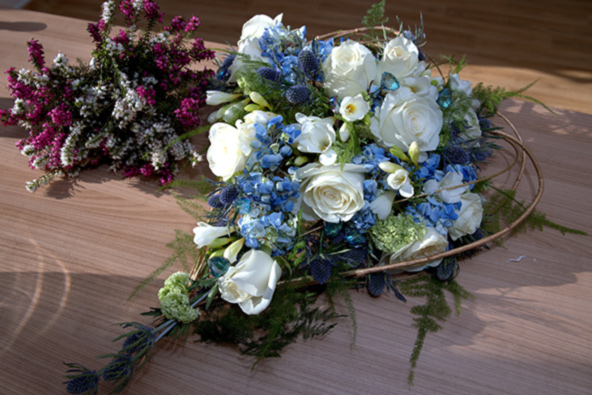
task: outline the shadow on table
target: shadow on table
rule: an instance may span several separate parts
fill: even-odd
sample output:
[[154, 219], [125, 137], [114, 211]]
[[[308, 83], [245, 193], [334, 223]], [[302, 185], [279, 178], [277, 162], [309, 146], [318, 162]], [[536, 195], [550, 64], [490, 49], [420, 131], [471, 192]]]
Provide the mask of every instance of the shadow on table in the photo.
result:
[[45, 23], [21, 21], [17, 22], [8, 22], [0, 21], [0, 31], [5, 30], [11, 31], [28, 32], [33, 32], [45, 30], [48, 27]]

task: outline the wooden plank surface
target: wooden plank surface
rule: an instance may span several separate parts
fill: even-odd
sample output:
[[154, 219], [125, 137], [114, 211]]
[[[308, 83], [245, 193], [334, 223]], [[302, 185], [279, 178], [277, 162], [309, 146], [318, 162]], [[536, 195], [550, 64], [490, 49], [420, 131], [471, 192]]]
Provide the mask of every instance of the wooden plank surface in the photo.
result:
[[[471, 79], [504, 86], [510, 89], [519, 89], [534, 81], [539, 82], [528, 92], [549, 105], [592, 114], [592, 3], [588, 0], [514, 0], [469, 1], [465, 0], [388, 0], [385, 7], [390, 25], [397, 26], [396, 17], [412, 28], [421, 21], [419, 15], [423, 15], [427, 40], [426, 51], [437, 59], [441, 55], [450, 55], [460, 59], [464, 54], [472, 67], [469, 71]], [[221, 43], [236, 43], [243, 23], [255, 14], [276, 15], [284, 12], [284, 23], [295, 28], [305, 25], [310, 37], [338, 30], [359, 27], [367, 9], [379, 0], [300, 0], [291, 2], [268, 0], [169, 0], [158, 2], [167, 20], [176, 15], [196, 15], [203, 21], [198, 32], [204, 39]], [[102, 0], [32, 0], [27, 8], [34, 10], [94, 21], [99, 17]]]
[[[160, 346], [149, 364], [137, 373], [128, 394], [169, 394], [173, 393], [236, 394], [372, 394], [376, 393], [445, 394], [586, 394], [592, 390], [592, 251], [589, 237], [563, 235], [551, 230], [521, 234], [463, 264], [459, 282], [477, 297], [464, 303], [461, 315], [451, 317], [440, 332], [429, 335], [417, 367], [415, 387], [408, 387], [409, 358], [415, 337], [409, 308], [421, 301], [411, 300], [405, 305], [391, 296], [374, 299], [363, 293], [353, 293], [358, 323], [358, 338], [352, 346], [352, 329], [346, 318], [323, 340], [298, 343], [289, 347], [281, 359], [265, 361], [251, 372], [252, 360], [231, 347], [167, 341]], [[42, 174], [27, 168], [27, 161], [14, 146], [23, 129], [2, 127], [0, 134], [0, 294], [0, 394], [63, 394], [63, 360], [98, 368], [104, 364], [93, 357], [119, 348], [110, 341], [122, 332], [113, 323], [141, 319], [138, 314], [157, 303], [158, 282], [147, 286], [135, 299], [127, 301], [130, 291], [169, 255], [165, 244], [173, 238], [175, 228], [190, 232], [194, 221], [179, 209], [170, 195], [158, 192], [157, 181], [127, 180], [102, 168], [86, 172], [76, 181], [59, 181], [33, 194], [25, 192], [25, 182]], [[592, 115], [558, 109], [556, 116], [528, 103], [512, 101], [503, 108], [543, 167], [546, 189], [539, 207], [551, 219], [592, 233], [592, 156]], [[87, 58], [91, 47], [82, 21], [26, 11], [0, 10], [0, 68], [28, 67], [25, 41], [33, 36], [43, 43], [49, 59], [60, 49], [71, 58]], [[535, 187], [531, 168], [520, 190], [525, 197]], [[3, 80], [0, 92], [0, 105], [5, 109], [12, 103]], [[186, 171], [181, 177], [196, 177], [208, 171], [204, 167]], [[525, 255], [520, 262], [508, 261]]]

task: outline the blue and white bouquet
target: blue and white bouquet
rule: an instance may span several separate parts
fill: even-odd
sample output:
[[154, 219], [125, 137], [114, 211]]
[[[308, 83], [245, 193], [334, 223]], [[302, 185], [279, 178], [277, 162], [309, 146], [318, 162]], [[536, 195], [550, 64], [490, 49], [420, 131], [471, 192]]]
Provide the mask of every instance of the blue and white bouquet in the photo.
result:
[[[458, 302], [469, 295], [454, 279], [458, 271], [459, 259], [471, 254], [470, 249], [488, 240], [495, 231], [485, 229], [486, 201], [483, 193], [490, 184], [487, 177], [477, 178], [481, 165], [493, 152], [498, 134], [490, 120], [502, 98], [521, 93], [472, 85], [457, 74], [465, 63], [449, 62], [447, 74], [423, 52], [423, 28], [394, 30], [368, 22], [367, 27], [307, 41], [305, 27], [293, 30], [282, 23], [282, 16], [257, 15], [244, 24], [236, 50], [228, 51], [207, 91], [207, 104], [214, 106], [209, 116], [207, 163], [216, 180], [196, 184], [210, 208], [180, 197], [180, 205], [200, 220], [192, 235], [180, 233], [170, 246], [177, 252], [151, 276], [151, 280], [177, 261], [186, 269], [171, 275], [157, 294], [161, 305], [147, 314], [155, 317], [150, 326], [134, 322], [121, 324], [132, 331], [122, 335], [123, 347], [104, 368], [94, 371], [77, 364], [69, 364], [68, 389], [95, 391], [100, 378], [116, 383], [115, 392], [125, 388], [134, 370], [161, 338], [195, 333], [204, 342], [230, 342], [257, 359], [279, 356], [282, 349], [300, 337], [308, 338], [326, 334], [341, 316], [331, 302], [336, 295], [344, 298], [354, 325], [356, 324], [349, 289], [366, 289], [374, 297], [390, 290], [398, 299], [429, 295], [425, 305], [412, 308], [419, 330], [411, 363], [414, 368], [426, 333], [436, 331], [451, 311], [442, 291], [451, 291]], [[331, 306], [323, 310], [317, 300], [320, 295], [326, 295]]]

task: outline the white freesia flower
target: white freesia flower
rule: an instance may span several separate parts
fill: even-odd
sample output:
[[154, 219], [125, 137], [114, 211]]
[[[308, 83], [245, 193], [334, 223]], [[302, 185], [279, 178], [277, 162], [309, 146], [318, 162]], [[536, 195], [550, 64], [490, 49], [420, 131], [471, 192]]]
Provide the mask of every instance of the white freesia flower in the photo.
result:
[[218, 283], [222, 299], [230, 303], [238, 304], [244, 313], [251, 315], [259, 314], [269, 306], [275, 290], [278, 281], [281, 275], [281, 269], [279, 265], [271, 256], [264, 252], [259, 250], [250, 250], [242, 256], [236, 266], [231, 266], [225, 274], [218, 281]]
[[393, 190], [398, 191], [400, 195], [406, 198], [411, 198], [414, 194], [414, 189], [412, 185], [410, 180], [408, 171], [404, 169], [398, 169], [387, 177], [387, 183]]
[[399, 36], [392, 40], [385, 46], [382, 59], [378, 63], [377, 72], [378, 70], [377, 81], [380, 82], [384, 72], [388, 72], [395, 76], [399, 80], [416, 74], [418, 66], [419, 66], [425, 62], [420, 62], [418, 57], [419, 51], [415, 44], [410, 40], [402, 36]]
[[450, 74], [449, 79], [449, 84], [450, 88], [454, 91], [460, 91], [464, 92], [468, 97], [472, 96], [472, 86], [471, 88], [472, 83], [470, 81], [466, 80], [461, 80], [459, 75], [457, 74]]
[[457, 213], [458, 217], [451, 227], [448, 228], [448, 234], [451, 236], [452, 240], [456, 240], [461, 237], [468, 234], [473, 234], [478, 229], [481, 224], [483, 215], [483, 208], [481, 196], [477, 194], [469, 192], [467, 192], [460, 196], [462, 205], [460, 209]]
[[242, 96], [242, 94], [234, 94], [218, 91], [213, 90], [209, 90], [205, 92], [207, 96], [206, 99], [206, 103], [213, 106], [221, 104], [230, 102]]
[[255, 124], [266, 126], [270, 120], [278, 115], [267, 111], [256, 110], [251, 112], [244, 116], [243, 120], [236, 121], [236, 127], [239, 131], [239, 148], [245, 157], [249, 156], [253, 150], [252, 143], [256, 138], [256, 133]]
[[[432, 227], [428, 227], [425, 237], [422, 239], [407, 245], [389, 256], [389, 263], [394, 263], [412, 260], [440, 253], [446, 251], [448, 245], [448, 241], [446, 237], [442, 235]], [[439, 259], [416, 267], [406, 268], [405, 271], [414, 272], [421, 271], [428, 267], [435, 267], [442, 261]]]
[[387, 190], [373, 201], [370, 204], [371, 211], [376, 215], [379, 220], [384, 220], [388, 217], [391, 212], [394, 199], [397, 194], [393, 191], [389, 191]]
[[432, 179], [428, 180], [424, 185], [424, 193], [430, 194], [434, 194], [440, 198], [445, 203], [457, 203], [461, 201], [461, 195], [470, 188], [468, 185], [463, 185], [463, 175], [455, 171], [450, 171], [439, 181]]
[[478, 139], [482, 134], [482, 132], [479, 124], [479, 120], [477, 115], [475, 111], [471, 108], [469, 108], [465, 116], [464, 120], [467, 126], [465, 130], [458, 135], [466, 141]]
[[408, 87], [401, 87], [395, 91], [387, 94], [381, 108], [377, 110], [375, 114], [379, 123], [371, 126], [371, 131], [384, 146], [395, 146], [407, 153], [411, 143], [416, 141], [421, 152], [425, 152], [435, 150], [439, 143], [439, 136], [443, 123], [443, 117], [442, 112], [436, 101], [428, 96], [414, 94]]
[[199, 222], [197, 227], [193, 229], [194, 235], [194, 243], [200, 248], [210, 245], [213, 241], [221, 237], [229, 235], [229, 231], [228, 227], [224, 226], [224, 227], [213, 226], [203, 222]]
[[336, 133], [333, 127], [335, 120], [333, 117], [321, 118], [314, 116], [307, 116], [298, 112], [295, 117], [297, 122], [301, 125], [301, 133], [295, 141], [297, 149], [306, 153], [317, 153], [321, 154], [320, 160], [322, 164], [329, 165], [335, 162], [337, 155], [331, 148], [336, 139]]
[[354, 97], [348, 96], [343, 99], [340, 105], [339, 112], [343, 117], [347, 121], [352, 122], [363, 119], [370, 109], [368, 102], [363, 98], [362, 94], [358, 94], [358, 95]]
[[341, 221], [345, 222], [351, 219], [364, 205], [363, 186], [365, 167], [351, 164], [340, 165], [322, 166], [316, 163], [301, 167], [296, 173], [297, 179], [302, 180], [301, 187], [301, 200], [295, 209], [297, 212], [301, 204], [303, 211], [303, 219], [308, 220], [315, 220], [320, 218], [328, 222], [336, 223]]
[[207, 152], [207, 159], [210, 169], [214, 175], [220, 177], [225, 181], [229, 179], [237, 172], [243, 170], [246, 163], [246, 156], [241, 149], [240, 140], [241, 142], [239, 129], [225, 123], [216, 123], [210, 128], [209, 135], [210, 146]]
[[438, 88], [431, 84], [431, 80], [429, 76], [423, 75], [424, 76], [413, 77], [409, 77], [399, 80], [400, 84], [410, 89], [414, 94], [418, 95], [429, 96], [433, 101], [437, 100], [438, 96]]
[[355, 96], [367, 90], [374, 79], [376, 75], [376, 61], [374, 55], [364, 46], [352, 40], [345, 42], [338, 46], [333, 48], [331, 53], [322, 64], [322, 68], [325, 75], [325, 79], [324, 86], [329, 96], [336, 96], [340, 98], [344, 98], [348, 96]]

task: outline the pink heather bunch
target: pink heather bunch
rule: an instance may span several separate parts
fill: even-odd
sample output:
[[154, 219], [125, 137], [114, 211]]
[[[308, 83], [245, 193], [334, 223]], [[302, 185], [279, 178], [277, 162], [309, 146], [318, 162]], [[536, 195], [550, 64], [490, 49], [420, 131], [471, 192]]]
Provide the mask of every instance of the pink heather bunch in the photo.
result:
[[[15, 67], [8, 69], [8, 87], [15, 100], [12, 109], [0, 110], [0, 120], [3, 125], [18, 125], [28, 130], [29, 134], [17, 143], [18, 149], [29, 158], [31, 168], [44, 170], [48, 173], [26, 186], [32, 192], [56, 176], [74, 177], [87, 168], [103, 163], [127, 177], [141, 176], [158, 176], [163, 185], [172, 181], [184, 159], [193, 162], [199, 156], [191, 144], [177, 138], [200, 125], [198, 111], [205, 103], [205, 89], [214, 72], [206, 68], [198, 69], [194, 64], [214, 58], [214, 51], [207, 50], [200, 39], [186, 40], [199, 24], [199, 19], [193, 16], [188, 22], [181, 17], [175, 17], [169, 26], [161, 26], [161, 32], [152, 32], [162, 20], [158, 5], [152, 0], [121, 0], [118, 8], [113, 0], [103, 3], [101, 18], [97, 23], [88, 25], [88, 31], [96, 46], [90, 66], [70, 65], [64, 54], [58, 54], [51, 65], [46, 65], [42, 45], [35, 39], [28, 42], [29, 59], [35, 69], [17, 71]], [[121, 12], [128, 27], [111, 37], [114, 15], [117, 11]], [[143, 18], [147, 19], [149, 28], [140, 32], [135, 26]]]

